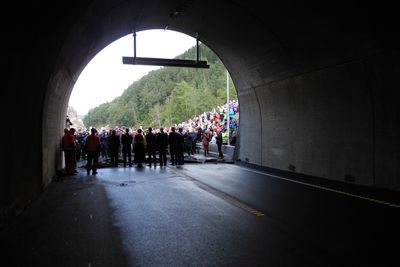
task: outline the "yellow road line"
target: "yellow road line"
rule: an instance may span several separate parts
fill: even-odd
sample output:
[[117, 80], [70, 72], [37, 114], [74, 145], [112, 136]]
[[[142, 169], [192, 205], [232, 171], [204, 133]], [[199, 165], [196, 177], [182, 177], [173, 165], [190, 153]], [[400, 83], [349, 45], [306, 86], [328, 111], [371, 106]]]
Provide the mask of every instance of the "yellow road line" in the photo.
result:
[[218, 197], [223, 199], [231, 204], [244, 210], [258, 217], [261, 217], [265, 215], [265, 213], [256, 209], [251, 207], [240, 200], [229, 195], [224, 192], [214, 188], [190, 176], [183, 173], [177, 171], [177, 170], [170, 168], [170, 170], [180, 176], [184, 177], [192, 182], [202, 189]]

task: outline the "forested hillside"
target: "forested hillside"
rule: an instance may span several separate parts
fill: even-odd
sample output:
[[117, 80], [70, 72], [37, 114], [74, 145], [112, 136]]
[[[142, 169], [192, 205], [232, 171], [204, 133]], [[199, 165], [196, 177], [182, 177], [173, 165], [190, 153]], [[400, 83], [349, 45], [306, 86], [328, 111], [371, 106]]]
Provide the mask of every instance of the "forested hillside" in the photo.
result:
[[[98, 127], [108, 125], [112, 127], [117, 126], [125, 126], [134, 128], [151, 126], [154, 127], [167, 127], [173, 124], [182, 122], [222, 104], [226, 103], [226, 70], [222, 63], [214, 53], [204, 45], [200, 45], [200, 60], [207, 60], [210, 67], [209, 69], [182, 68], [180, 67], [164, 67], [160, 69], [152, 71], [128, 87], [121, 95], [110, 102], [102, 104], [95, 108], [90, 110], [83, 120], [87, 128], [91, 126]], [[196, 59], [196, 47], [194, 46], [183, 54], [177, 57], [183, 59]], [[230, 99], [237, 99], [236, 91], [231, 79], [230, 84]]]

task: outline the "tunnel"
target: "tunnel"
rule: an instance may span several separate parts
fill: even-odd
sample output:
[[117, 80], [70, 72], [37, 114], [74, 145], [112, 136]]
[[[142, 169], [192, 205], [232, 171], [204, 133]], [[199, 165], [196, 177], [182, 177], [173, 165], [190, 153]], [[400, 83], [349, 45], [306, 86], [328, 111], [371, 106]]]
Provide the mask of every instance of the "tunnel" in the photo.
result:
[[3, 87], [1, 92], [2, 130], [2, 169], [0, 210], [2, 226], [6, 223], [8, 217], [19, 213], [47, 189], [62, 163], [61, 141], [69, 97], [76, 81], [88, 62], [102, 49], [114, 41], [134, 31], [166, 28], [194, 37], [198, 34], [199, 40], [215, 52], [227, 68], [235, 84], [240, 102], [240, 115], [239, 138], [235, 153], [235, 160], [257, 166], [373, 188], [381, 188], [398, 191], [400, 187], [399, 95], [400, 53], [396, 9], [390, 5], [384, 6], [369, 2], [323, 2], [313, 3], [294, 1], [210, 1], [206, 0], [130, 1], [83, 0], [78, 2], [10, 4], [6, 11], [11, 17], [1, 17], [5, 30], [2, 35]]

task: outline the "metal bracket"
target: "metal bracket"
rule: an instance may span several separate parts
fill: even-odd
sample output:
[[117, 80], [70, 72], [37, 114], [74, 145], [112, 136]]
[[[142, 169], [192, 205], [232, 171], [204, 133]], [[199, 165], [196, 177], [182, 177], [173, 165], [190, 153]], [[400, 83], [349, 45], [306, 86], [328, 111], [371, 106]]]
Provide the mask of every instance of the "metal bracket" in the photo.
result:
[[142, 65], [150, 65], [163, 66], [180, 67], [203, 68], [207, 68], [211, 67], [207, 64], [207, 61], [203, 61], [199, 60], [199, 35], [200, 34], [196, 33], [196, 60], [174, 59], [157, 58], [153, 58], [137, 57], [136, 54], [136, 30], [133, 34], [134, 42], [134, 57], [122, 57], [123, 64]]

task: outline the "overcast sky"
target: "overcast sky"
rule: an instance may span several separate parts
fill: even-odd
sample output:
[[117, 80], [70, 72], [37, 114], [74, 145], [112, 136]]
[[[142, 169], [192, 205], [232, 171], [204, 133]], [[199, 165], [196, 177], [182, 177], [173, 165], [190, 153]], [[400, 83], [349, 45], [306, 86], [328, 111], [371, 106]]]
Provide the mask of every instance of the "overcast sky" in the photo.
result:
[[[138, 80], [150, 71], [161, 67], [155, 66], [123, 65], [122, 62], [122, 56], [133, 56], [133, 36], [130, 34], [110, 44], [97, 54], [88, 64], [82, 72], [77, 81], [72, 92], [69, 102], [69, 106], [71, 106], [76, 110], [78, 115], [86, 115], [89, 110], [118, 96], [134, 82]], [[189, 36], [178, 32], [159, 30], [150, 30], [137, 33], [136, 42], [136, 56], [142, 57], [173, 58], [185, 52], [191, 47], [196, 45], [196, 40]]]

